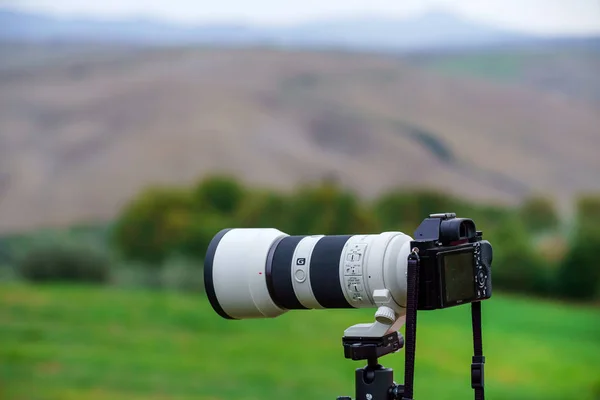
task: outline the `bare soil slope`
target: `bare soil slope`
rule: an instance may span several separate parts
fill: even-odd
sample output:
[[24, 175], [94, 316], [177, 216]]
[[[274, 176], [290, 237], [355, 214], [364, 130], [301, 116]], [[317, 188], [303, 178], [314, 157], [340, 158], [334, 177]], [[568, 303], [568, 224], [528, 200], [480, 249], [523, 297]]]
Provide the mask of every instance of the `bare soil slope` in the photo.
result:
[[515, 202], [532, 192], [547, 193], [566, 203], [581, 190], [600, 190], [600, 112], [599, 105], [523, 87], [441, 75], [412, 67], [400, 60], [372, 55], [244, 50], [167, 49], [110, 53], [104, 48], [102, 56], [76, 55], [0, 69], [0, 230], [5, 231], [110, 218], [144, 186], [160, 183], [179, 184], [191, 182], [206, 174], [220, 171], [234, 173], [250, 183], [289, 189], [297, 184], [332, 175], [365, 197], [374, 196], [391, 187], [405, 185], [437, 188], [483, 201]]

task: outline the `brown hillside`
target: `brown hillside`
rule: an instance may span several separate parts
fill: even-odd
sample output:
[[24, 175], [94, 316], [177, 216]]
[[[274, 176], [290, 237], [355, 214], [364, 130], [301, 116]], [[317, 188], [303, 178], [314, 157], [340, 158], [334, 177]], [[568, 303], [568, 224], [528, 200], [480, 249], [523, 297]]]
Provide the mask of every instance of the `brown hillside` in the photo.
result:
[[214, 171], [230, 171], [252, 183], [289, 189], [300, 182], [312, 181], [331, 174], [366, 197], [398, 185], [436, 187], [479, 200], [513, 202], [532, 192], [544, 192], [566, 202], [580, 190], [600, 190], [600, 110], [597, 106], [520, 87], [436, 75], [384, 56], [288, 52], [264, 50], [179, 50], [115, 53], [92, 58], [74, 56], [43, 65], [0, 70], [0, 227], [3, 231], [110, 218], [145, 185], [157, 183], [187, 183]]

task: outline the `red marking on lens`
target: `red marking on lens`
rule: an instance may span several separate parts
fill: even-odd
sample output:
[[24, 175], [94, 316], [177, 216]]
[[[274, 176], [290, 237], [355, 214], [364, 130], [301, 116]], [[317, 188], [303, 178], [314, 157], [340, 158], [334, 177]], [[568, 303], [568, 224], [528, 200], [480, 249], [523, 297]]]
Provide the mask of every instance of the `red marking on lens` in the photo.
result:
[[262, 275], [262, 272], [259, 272], [259, 275]]

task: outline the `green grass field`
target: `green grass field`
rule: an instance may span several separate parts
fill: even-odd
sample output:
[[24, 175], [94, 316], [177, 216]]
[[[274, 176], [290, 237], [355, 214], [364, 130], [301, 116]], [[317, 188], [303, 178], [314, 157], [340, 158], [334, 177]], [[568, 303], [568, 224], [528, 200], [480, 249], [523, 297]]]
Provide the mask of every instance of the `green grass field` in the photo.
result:
[[[226, 321], [216, 316], [203, 296], [78, 286], [29, 286], [18, 284], [0, 285], [0, 399], [32, 399], [127, 399], [212, 399], [304, 399], [334, 399], [339, 395], [353, 395], [354, 369], [363, 364], [344, 359], [341, 344], [342, 331], [351, 324], [371, 321], [373, 310], [313, 311], [295, 311], [271, 320]], [[590, 400], [600, 398], [600, 310], [497, 295], [484, 304], [484, 342], [488, 399]], [[470, 399], [469, 368], [472, 348], [469, 307], [420, 313], [417, 345], [416, 400]], [[403, 353], [382, 357], [383, 365], [394, 368], [397, 381], [402, 379]]]

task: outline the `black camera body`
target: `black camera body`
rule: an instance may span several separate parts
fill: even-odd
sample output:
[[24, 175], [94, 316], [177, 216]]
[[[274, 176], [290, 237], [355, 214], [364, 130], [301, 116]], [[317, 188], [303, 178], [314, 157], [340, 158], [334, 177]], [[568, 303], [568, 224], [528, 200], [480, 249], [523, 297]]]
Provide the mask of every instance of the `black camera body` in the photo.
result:
[[493, 255], [491, 243], [482, 239], [482, 232], [477, 230], [473, 220], [465, 218], [456, 218], [456, 214], [450, 213], [443, 214], [433, 214], [422, 222], [415, 232], [411, 247], [418, 249], [419, 261], [419, 295], [417, 309], [422, 310], [435, 310], [487, 299], [492, 296], [492, 280], [491, 267]]

